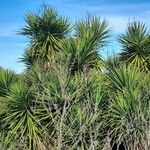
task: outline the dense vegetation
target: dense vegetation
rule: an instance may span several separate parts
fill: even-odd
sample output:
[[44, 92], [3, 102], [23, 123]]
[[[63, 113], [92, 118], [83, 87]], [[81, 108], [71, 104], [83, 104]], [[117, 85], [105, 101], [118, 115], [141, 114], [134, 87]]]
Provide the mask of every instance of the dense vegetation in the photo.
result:
[[145, 24], [135, 21], [129, 23], [125, 34], [119, 36], [119, 41], [122, 46], [121, 52], [115, 56], [107, 59], [101, 57], [100, 53], [107, 44], [111, 35], [111, 30], [107, 21], [95, 16], [87, 16], [85, 19], [77, 21], [73, 26], [66, 18], [59, 16], [56, 10], [45, 5], [38, 13], [28, 13], [26, 16], [26, 25], [19, 33], [29, 38], [29, 43], [21, 60], [26, 65], [26, 69], [21, 75], [5, 69], [0, 68], [0, 149], [13, 150], [109, 150], [121, 147], [127, 150], [149, 150], [150, 148], [150, 68], [150, 35]]

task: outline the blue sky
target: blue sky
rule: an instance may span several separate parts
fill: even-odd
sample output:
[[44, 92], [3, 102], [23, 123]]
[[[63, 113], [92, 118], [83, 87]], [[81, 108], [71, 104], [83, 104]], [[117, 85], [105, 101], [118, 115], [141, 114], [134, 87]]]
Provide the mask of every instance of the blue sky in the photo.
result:
[[24, 36], [17, 35], [17, 31], [21, 29], [25, 24], [24, 18], [24, 14], [29, 11], [33, 11], [37, 10], [42, 3], [47, 3], [57, 8], [60, 13], [61, 14], [67, 17], [74, 22], [78, 19], [83, 18], [86, 14], [88, 12], [91, 14], [100, 16], [101, 18], [105, 18], [110, 21], [110, 25], [113, 29], [112, 37], [110, 40], [109, 46], [105, 48], [105, 50], [103, 53], [106, 57], [107, 53], [112, 54], [113, 51], [118, 52], [120, 48], [116, 40], [117, 35], [124, 32], [126, 27], [126, 24], [134, 19], [145, 22], [150, 27], [150, 18], [149, 20], [150, 12], [150, 0], [0, 0], [0, 66], [14, 70], [17, 72], [21, 72], [24, 68], [23, 64], [17, 62], [22, 55], [27, 44], [27, 40]]

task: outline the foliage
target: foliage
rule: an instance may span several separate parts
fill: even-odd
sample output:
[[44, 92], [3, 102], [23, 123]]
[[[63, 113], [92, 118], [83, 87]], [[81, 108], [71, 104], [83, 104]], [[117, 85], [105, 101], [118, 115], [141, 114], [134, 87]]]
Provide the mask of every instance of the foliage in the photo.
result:
[[70, 25], [67, 20], [59, 16], [56, 10], [48, 6], [44, 6], [38, 13], [29, 13], [25, 16], [27, 24], [20, 33], [29, 37], [30, 43], [23, 56], [22, 61], [26, 64], [27, 70], [19, 75], [11, 71], [0, 68], [0, 149], [9, 150], [89, 150], [115, 150], [123, 148], [126, 150], [150, 150], [150, 126], [149, 122], [150, 118], [150, 77], [149, 66], [150, 55], [149, 51], [150, 43], [150, 36], [145, 25], [139, 22], [130, 23], [127, 28], [126, 34], [122, 34], [119, 39], [122, 46], [122, 53], [104, 60], [100, 54], [100, 52], [107, 44], [110, 33], [109, 23], [105, 20], [102, 20], [98, 17], [87, 17], [86, 19], [77, 21], [72, 27], [73, 31], [70, 37], [68, 34], [70, 30]]
[[17, 75], [12, 71], [7, 70], [3, 69], [0, 69], [0, 98], [2, 96], [6, 96], [7, 94], [10, 90], [11, 85], [17, 80]]
[[26, 14], [25, 20], [27, 24], [20, 32], [21, 35], [23, 35], [27, 36], [30, 40], [29, 42], [29, 46], [26, 51], [22, 59], [22, 61], [28, 64], [32, 65], [34, 62], [35, 61], [39, 61], [42, 63], [46, 63], [44, 62], [50, 61], [56, 51], [59, 51], [60, 47], [59, 45], [60, 41], [64, 39], [68, 34], [70, 29], [69, 27], [70, 25], [67, 19], [60, 16], [58, 14], [57, 10], [51, 7], [44, 5], [41, 9], [41, 10], [36, 13], [31, 13]]
[[133, 67], [127, 67], [123, 66], [120, 68], [111, 70], [110, 72], [111, 72], [108, 76], [110, 83], [111, 96], [110, 99], [109, 111], [107, 112], [108, 120], [107, 124], [109, 125], [109, 133], [111, 137], [112, 135], [113, 141], [114, 142], [121, 143], [122, 141], [126, 148], [127, 149], [132, 149], [134, 146], [134, 149], [146, 149], [145, 145], [146, 145], [148, 141], [148, 137], [147, 132], [149, 132], [149, 98], [147, 94], [143, 94], [146, 92], [144, 87], [147, 85], [142, 83], [144, 82], [138, 82], [142, 80], [143, 80], [143, 73]]
[[81, 20], [76, 23], [74, 29], [75, 27], [75, 38], [71, 38], [67, 40], [65, 40], [62, 44], [62, 55], [64, 59], [65, 60], [63, 60], [65, 64], [68, 64], [68, 67], [73, 75], [74, 73], [79, 72], [88, 72], [91, 68], [95, 68], [95, 67], [100, 69], [100, 66], [102, 66], [103, 62], [99, 52], [103, 47], [105, 43], [106, 45], [106, 41], [109, 36], [110, 32], [110, 30], [108, 26], [108, 22], [106, 20], [102, 20], [101, 22], [101, 19], [97, 17], [88, 17], [84, 20]]
[[123, 47], [123, 49], [121, 53], [121, 56], [122, 60], [137, 66], [141, 68], [141, 70], [146, 70], [147, 72], [150, 68], [149, 69], [150, 63], [150, 36], [148, 32], [148, 30], [144, 23], [139, 22], [135, 21], [134, 22], [129, 24], [127, 28], [126, 34], [122, 34], [119, 39], [119, 40]]

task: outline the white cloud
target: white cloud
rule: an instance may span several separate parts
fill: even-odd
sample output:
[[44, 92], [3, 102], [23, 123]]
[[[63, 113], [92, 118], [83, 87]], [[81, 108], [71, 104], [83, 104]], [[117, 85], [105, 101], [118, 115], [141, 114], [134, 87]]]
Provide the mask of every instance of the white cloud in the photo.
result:
[[110, 25], [114, 30], [115, 32], [119, 33], [125, 31], [127, 23], [130, 22], [132, 22], [134, 19], [140, 21], [144, 22], [148, 27], [150, 24], [150, 20], [148, 20], [148, 19], [150, 15], [150, 3], [140, 3], [122, 4], [107, 4], [101, 3], [103, 4], [95, 5], [85, 5], [80, 6], [82, 10], [84, 9], [88, 11], [88, 12], [106, 19], [110, 21]]
[[149, 26], [150, 24], [150, 20], [148, 20], [149, 16], [144, 13], [142, 14], [144, 15], [134, 16], [136, 17], [132, 16], [123, 16], [117, 15], [119, 16], [115, 15], [109, 16], [104, 17], [110, 21], [111, 28], [112, 27], [116, 33], [124, 32], [126, 28], [126, 26], [128, 23], [133, 21], [134, 20], [140, 21], [146, 24], [146, 26]]

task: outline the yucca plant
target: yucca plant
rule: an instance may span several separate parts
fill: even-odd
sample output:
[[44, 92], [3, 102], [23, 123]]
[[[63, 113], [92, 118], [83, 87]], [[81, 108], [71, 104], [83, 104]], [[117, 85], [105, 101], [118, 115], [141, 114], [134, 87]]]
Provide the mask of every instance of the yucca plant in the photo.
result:
[[148, 95], [143, 94], [146, 92], [142, 89], [145, 85], [138, 81], [142, 80], [143, 73], [133, 67], [129, 67], [121, 66], [120, 68], [111, 70], [111, 71], [108, 76], [108, 78], [110, 82], [110, 104], [108, 107], [108, 109], [105, 117], [107, 117], [107, 123], [109, 127], [108, 133], [111, 136], [113, 144], [116, 142], [118, 145], [122, 143], [127, 150], [135, 149], [144, 150], [148, 150], [149, 148], [149, 137], [147, 136], [149, 131], [149, 100]]
[[[41, 130], [41, 126], [39, 121], [38, 120], [38, 116], [37, 118], [34, 109], [38, 106], [36, 102], [35, 91], [30, 87], [24, 83], [23, 82], [19, 82], [12, 85], [10, 92], [8, 92], [8, 95], [6, 99], [5, 98], [5, 103], [6, 107], [0, 113], [0, 117], [1, 121], [0, 124], [2, 141], [4, 145], [4, 146], [9, 147], [13, 146], [20, 149], [30, 149], [28, 150], [35, 149], [43, 149], [44, 147], [40, 134]], [[17, 144], [21, 141], [22, 145]]]
[[150, 61], [150, 35], [148, 31], [148, 27], [143, 23], [136, 21], [132, 22], [134, 23], [130, 23], [128, 24], [126, 33], [121, 35], [119, 38], [119, 42], [121, 43], [122, 47], [122, 52], [120, 53], [122, 61], [124, 61], [133, 65], [140, 67], [141, 70], [149, 71]]
[[84, 38], [90, 41], [93, 41], [93, 48], [102, 48], [106, 43], [107, 39], [110, 35], [111, 28], [110, 30], [109, 26], [109, 22], [106, 20], [105, 19], [103, 20], [100, 18], [96, 16], [91, 16], [87, 15], [87, 17], [85, 19], [77, 21], [74, 28], [75, 28], [75, 37], [80, 38]]
[[99, 20], [101, 19], [97, 17], [93, 17], [91, 18], [87, 18], [76, 23], [75, 27], [75, 33], [74, 37], [70, 38], [71, 39], [65, 40], [62, 44], [62, 54], [65, 64], [68, 64], [68, 68], [69, 68], [72, 74], [74, 74], [77, 72], [88, 72], [91, 68], [98, 67], [102, 66], [102, 58], [100, 55], [100, 51], [102, 48], [106, 43], [107, 39], [109, 36], [110, 30], [108, 26], [108, 22], [105, 20]]
[[53, 58], [55, 52], [60, 50], [60, 41], [65, 38], [68, 34], [70, 30], [69, 25], [70, 27], [70, 25], [67, 19], [60, 16], [58, 14], [57, 10], [53, 8], [46, 5], [45, 5], [43, 6], [42, 6], [41, 10], [36, 13], [28, 13], [26, 16], [25, 20], [27, 24], [20, 32], [21, 35], [23, 35], [27, 36], [30, 40], [29, 47], [27, 48], [23, 58], [22, 57], [22, 61], [26, 63], [27, 65], [31, 65], [34, 61], [39, 61], [43, 63], [48, 62]]

